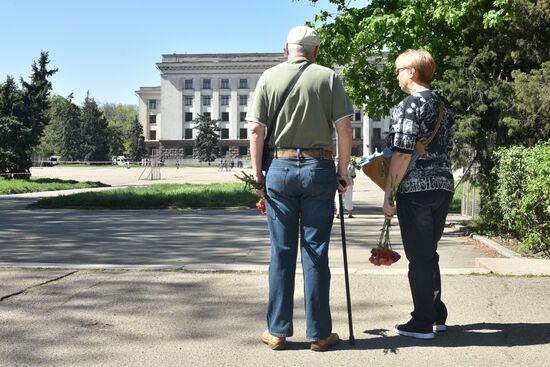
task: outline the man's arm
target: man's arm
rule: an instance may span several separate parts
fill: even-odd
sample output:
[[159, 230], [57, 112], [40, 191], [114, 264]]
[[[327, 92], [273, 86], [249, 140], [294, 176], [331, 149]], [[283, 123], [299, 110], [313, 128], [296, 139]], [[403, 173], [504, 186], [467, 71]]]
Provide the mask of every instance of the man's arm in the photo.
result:
[[348, 176], [348, 167], [350, 159], [352, 143], [352, 127], [350, 121], [350, 117], [346, 116], [337, 121], [335, 124], [337, 135], [338, 155], [339, 159], [337, 183], [339, 192], [345, 192], [347, 188], [342, 186], [339, 182], [340, 179], [344, 178], [348, 187], [351, 183], [351, 182]]
[[[264, 144], [265, 130], [265, 126], [257, 122], [249, 121], [250, 141], [250, 149], [251, 159], [253, 174], [255, 178], [258, 183], [264, 184], [265, 180], [262, 170], [263, 148]], [[259, 195], [265, 196], [265, 189], [260, 190], [256, 190]]]
[[386, 218], [391, 219], [395, 213], [395, 206], [390, 206], [389, 200], [392, 188], [393, 187], [398, 187], [406, 172], [410, 162], [412, 154], [393, 151], [389, 171], [389, 178], [386, 185], [384, 198], [383, 211]]

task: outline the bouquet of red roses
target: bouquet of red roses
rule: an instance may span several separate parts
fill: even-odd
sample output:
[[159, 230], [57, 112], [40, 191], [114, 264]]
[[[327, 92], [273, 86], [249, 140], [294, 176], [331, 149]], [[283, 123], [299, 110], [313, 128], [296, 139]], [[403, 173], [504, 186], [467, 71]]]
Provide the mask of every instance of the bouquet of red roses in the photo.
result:
[[[398, 261], [401, 257], [398, 253], [392, 250], [389, 234], [391, 226], [391, 219], [385, 219], [378, 242], [377, 247], [372, 249], [371, 250], [371, 255], [369, 261], [373, 264], [377, 266], [384, 265], [388, 266]], [[393, 185], [390, 193], [389, 202], [391, 206], [395, 206], [395, 196], [397, 189], [398, 185]]]
[[398, 253], [392, 250], [391, 244], [389, 236], [389, 231], [391, 227], [391, 219], [385, 219], [384, 224], [381, 230], [381, 235], [376, 248], [371, 249], [371, 255], [369, 261], [373, 264], [377, 266], [384, 265], [390, 265], [398, 261], [401, 257]]
[[[257, 182], [253, 176], [241, 170], [243, 176], [236, 175], [234, 176], [245, 183], [244, 190], [259, 190], [263, 188], [263, 185]], [[256, 206], [260, 211], [262, 215], [266, 215], [266, 202], [265, 197], [260, 197], [259, 201], [256, 204]]]

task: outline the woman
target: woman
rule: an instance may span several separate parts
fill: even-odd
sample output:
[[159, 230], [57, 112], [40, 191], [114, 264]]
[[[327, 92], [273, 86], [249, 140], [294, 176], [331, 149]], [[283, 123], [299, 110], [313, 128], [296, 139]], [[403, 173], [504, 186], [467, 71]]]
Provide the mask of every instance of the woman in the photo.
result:
[[[401, 335], [423, 339], [434, 339], [434, 331], [446, 331], [447, 310], [441, 299], [441, 284], [437, 244], [442, 235], [447, 214], [454, 190], [453, 179], [449, 154], [452, 147], [453, 126], [454, 122], [450, 111], [439, 96], [429, 88], [435, 71], [435, 62], [428, 52], [420, 50], [408, 50], [398, 56], [395, 62], [397, 79], [400, 87], [408, 96], [391, 110], [392, 124], [390, 131], [391, 144], [393, 153], [390, 168], [390, 179], [385, 189], [383, 211], [386, 218], [392, 218], [397, 210], [402, 239], [409, 266], [408, 276], [414, 306], [411, 321], [395, 327], [396, 332]], [[390, 205], [391, 188], [396, 188], [396, 208]], [[415, 143], [433, 137], [425, 147], [425, 151]]]

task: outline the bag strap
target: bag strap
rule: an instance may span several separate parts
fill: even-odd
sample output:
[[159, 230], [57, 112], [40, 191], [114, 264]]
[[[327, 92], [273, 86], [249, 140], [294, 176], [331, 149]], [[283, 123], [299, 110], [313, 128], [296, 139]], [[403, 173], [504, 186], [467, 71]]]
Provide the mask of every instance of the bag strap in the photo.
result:
[[264, 140], [264, 146], [269, 143], [269, 141], [274, 129], [274, 125], [282, 108], [282, 107], [291, 91], [298, 80], [304, 71], [311, 64], [309, 61], [302, 65], [297, 74], [293, 78], [285, 90], [272, 118], [271, 129], [268, 125], [266, 136]]
[[425, 147], [434, 139], [440, 128], [442, 120], [444, 116], [445, 109], [444, 107], [444, 103], [441, 99], [440, 102], [439, 109], [439, 113], [434, 130], [430, 136], [430, 137], [424, 140], [421, 140], [421, 142]]

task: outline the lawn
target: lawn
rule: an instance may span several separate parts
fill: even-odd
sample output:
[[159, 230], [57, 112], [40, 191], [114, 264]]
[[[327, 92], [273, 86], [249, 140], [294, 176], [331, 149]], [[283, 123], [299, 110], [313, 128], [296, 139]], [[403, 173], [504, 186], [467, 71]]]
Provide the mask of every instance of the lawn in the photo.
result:
[[66, 180], [47, 178], [40, 178], [36, 179], [30, 178], [32, 179], [0, 179], [0, 195], [47, 191], [51, 191], [71, 189], [92, 188], [110, 186], [99, 182], [80, 182], [73, 180]]
[[29, 206], [33, 208], [73, 208], [96, 209], [158, 209], [171, 208], [176, 209], [199, 208], [246, 207], [253, 207], [258, 198], [253, 192], [243, 190], [243, 185], [238, 183], [216, 184], [158, 184], [146, 186], [82, 193], [59, 197], [45, 198]]

